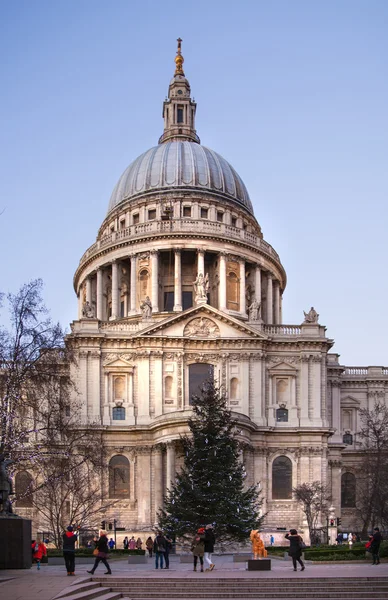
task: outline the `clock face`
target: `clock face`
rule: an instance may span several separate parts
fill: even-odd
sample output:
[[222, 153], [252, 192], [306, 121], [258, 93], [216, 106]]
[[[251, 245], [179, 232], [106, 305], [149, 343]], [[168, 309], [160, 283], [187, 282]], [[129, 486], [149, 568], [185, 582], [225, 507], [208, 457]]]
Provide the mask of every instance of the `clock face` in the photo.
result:
[[181, 89], [179, 89], [177, 93], [180, 95], [183, 93]]

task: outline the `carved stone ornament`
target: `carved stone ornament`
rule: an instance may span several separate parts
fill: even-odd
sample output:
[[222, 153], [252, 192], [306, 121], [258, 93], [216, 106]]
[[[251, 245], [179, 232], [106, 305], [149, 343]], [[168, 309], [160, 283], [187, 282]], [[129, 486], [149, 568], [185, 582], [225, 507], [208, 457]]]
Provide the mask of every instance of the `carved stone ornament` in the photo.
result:
[[318, 323], [319, 315], [315, 310], [314, 307], [311, 307], [307, 314], [304, 310], [304, 323]]
[[187, 324], [184, 330], [184, 337], [197, 337], [216, 338], [220, 337], [220, 332], [219, 328], [216, 323], [207, 318], [201, 317], [194, 319]]
[[300, 363], [300, 357], [298, 356], [271, 356], [267, 357], [267, 362], [276, 364], [277, 363], [281, 363], [283, 362], [291, 364], [296, 364]]

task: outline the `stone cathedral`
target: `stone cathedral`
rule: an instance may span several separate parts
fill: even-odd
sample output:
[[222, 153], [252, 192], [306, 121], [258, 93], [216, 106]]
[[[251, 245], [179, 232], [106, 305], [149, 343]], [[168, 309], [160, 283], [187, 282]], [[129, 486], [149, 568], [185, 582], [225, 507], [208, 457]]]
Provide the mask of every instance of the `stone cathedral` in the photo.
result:
[[266, 241], [253, 209], [247, 188], [237, 172], [219, 153], [201, 145], [196, 129], [196, 107], [184, 70], [180, 39], [174, 69], [163, 108], [164, 129], [157, 144], [135, 159], [122, 174], [110, 198], [108, 211], [95, 240], [82, 257], [74, 277], [74, 288], [78, 298], [78, 319], [72, 323], [70, 338], [78, 356], [77, 382], [85, 421], [101, 424], [109, 452], [109, 466], [103, 486], [103, 497], [117, 501], [102, 517], [131, 532], [151, 531], [165, 492], [183, 462], [180, 452], [180, 435], [186, 432], [191, 399], [206, 378], [213, 377], [226, 391], [229, 405], [238, 424], [248, 484], [261, 482], [267, 531], [304, 526], [302, 510], [292, 496], [292, 487], [319, 479], [331, 486], [334, 512], [346, 529], [355, 527], [353, 512], [356, 484], [353, 467], [361, 449], [357, 439], [359, 409], [387, 396], [388, 368], [379, 367], [352, 368], [339, 365], [339, 355], [330, 353], [333, 344], [313, 307], [305, 307], [303, 322], [290, 325], [282, 323], [282, 302], [287, 276], [277, 251]]

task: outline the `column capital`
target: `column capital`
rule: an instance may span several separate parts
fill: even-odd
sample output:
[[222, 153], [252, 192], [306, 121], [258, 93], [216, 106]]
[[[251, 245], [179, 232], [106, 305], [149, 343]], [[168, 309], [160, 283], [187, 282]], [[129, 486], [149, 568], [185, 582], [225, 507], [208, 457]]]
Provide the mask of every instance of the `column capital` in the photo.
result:
[[111, 261], [112, 266], [114, 264], [118, 264], [118, 259], [116, 258], [112, 258]]
[[154, 257], [158, 255], [159, 254], [159, 250], [153, 249], [150, 252], [151, 256]]
[[267, 271], [266, 274], [268, 280], [274, 280], [274, 275], [269, 271]]
[[180, 254], [182, 250], [182, 247], [174, 247], [173, 249], [175, 254]]
[[200, 248], [197, 249], [197, 254], [205, 254], [205, 250], [204, 250]]

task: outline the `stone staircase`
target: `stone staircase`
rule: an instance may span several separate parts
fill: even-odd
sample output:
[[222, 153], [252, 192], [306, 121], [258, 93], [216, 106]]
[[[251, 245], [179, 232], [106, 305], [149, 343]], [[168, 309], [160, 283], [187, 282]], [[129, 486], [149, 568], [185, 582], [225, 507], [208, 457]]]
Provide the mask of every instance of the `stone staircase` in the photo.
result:
[[388, 577], [367, 577], [354, 579], [349, 577], [317, 578], [220, 578], [208, 578], [200, 580], [199, 578], [168, 578], [164, 579], [151, 577], [102, 577], [92, 577], [90, 581], [73, 586], [64, 591], [56, 600], [155, 600], [190, 600], [225, 600], [229, 599], [244, 600], [252, 599], [273, 600], [314, 600], [318, 599], [325, 600], [388, 600]]

